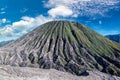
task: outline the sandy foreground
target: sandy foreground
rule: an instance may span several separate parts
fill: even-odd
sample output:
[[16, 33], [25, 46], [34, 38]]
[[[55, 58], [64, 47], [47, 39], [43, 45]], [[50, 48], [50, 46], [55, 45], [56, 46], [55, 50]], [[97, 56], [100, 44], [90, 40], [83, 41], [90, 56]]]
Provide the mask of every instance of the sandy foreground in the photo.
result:
[[105, 74], [98, 71], [86, 71], [90, 74], [89, 75], [77, 76], [70, 74], [70, 73], [58, 71], [54, 69], [42, 69], [36, 68], [20, 67], [16, 67], [6, 66], [0, 65], [0, 80], [120, 80], [120, 78], [118, 77]]

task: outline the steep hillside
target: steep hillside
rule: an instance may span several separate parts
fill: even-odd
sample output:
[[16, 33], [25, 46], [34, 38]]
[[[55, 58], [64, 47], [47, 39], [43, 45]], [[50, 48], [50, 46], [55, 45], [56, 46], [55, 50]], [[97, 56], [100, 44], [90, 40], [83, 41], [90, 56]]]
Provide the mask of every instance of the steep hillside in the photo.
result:
[[20, 66], [25, 67], [23, 66], [37, 67], [45, 69], [53, 68], [61, 71], [65, 71], [70, 72], [77, 75], [81, 75], [86, 70], [96, 69], [100, 71], [114, 75], [116, 75], [120, 76], [120, 45], [109, 40], [110, 39], [105, 38], [81, 24], [76, 22], [62, 21], [53, 21], [42, 25], [31, 32], [27, 34], [19, 39], [5, 46], [0, 49], [0, 64], [3, 64], [15, 66]]
[[118, 35], [107, 35], [106, 37], [111, 40], [116, 42], [120, 43], [120, 34], [116, 34]]

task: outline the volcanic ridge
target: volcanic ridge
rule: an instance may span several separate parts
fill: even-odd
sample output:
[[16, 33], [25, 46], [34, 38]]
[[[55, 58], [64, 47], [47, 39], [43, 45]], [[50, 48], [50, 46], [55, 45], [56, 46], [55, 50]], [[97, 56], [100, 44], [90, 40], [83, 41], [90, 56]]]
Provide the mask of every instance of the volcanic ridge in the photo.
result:
[[25, 35], [19, 39], [8, 44], [0, 48], [0, 64], [15, 66], [26, 67], [37, 67], [45, 69], [49, 69], [51, 68], [62, 71], [66, 71], [76, 75], [80, 75], [87, 70], [94, 70], [92, 69], [98, 70], [102, 72], [114, 75], [120, 76], [120, 44], [115, 43], [104, 37], [100, 35], [94, 31], [81, 24], [77, 22], [63, 21], [51, 21], [40, 26], [34, 30], [29, 33]]

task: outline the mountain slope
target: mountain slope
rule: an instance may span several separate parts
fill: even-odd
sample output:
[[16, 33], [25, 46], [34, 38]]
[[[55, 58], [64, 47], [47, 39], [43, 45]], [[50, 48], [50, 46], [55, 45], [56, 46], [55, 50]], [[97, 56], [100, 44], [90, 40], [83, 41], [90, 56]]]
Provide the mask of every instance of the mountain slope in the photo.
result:
[[116, 42], [120, 43], [120, 34], [116, 34], [118, 35], [107, 35], [106, 37], [111, 40]]
[[96, 69], [100, 71], [114, 75], [116, 75], [120, 76], [120, 45], [113, 42], [91, 30], [83, 25], [79, 23], [66, 21], [53, 21], [42, 25], [31, 32], [27, 34], [21, 38], [5, 46], [0, 49], [0, 64], [8, 64], [14, 66], [23, 66], [38, 67], [46, 69], [53, 68], [58, 70], [70, 72], [77, 75], [81, 75], [86, 69]]

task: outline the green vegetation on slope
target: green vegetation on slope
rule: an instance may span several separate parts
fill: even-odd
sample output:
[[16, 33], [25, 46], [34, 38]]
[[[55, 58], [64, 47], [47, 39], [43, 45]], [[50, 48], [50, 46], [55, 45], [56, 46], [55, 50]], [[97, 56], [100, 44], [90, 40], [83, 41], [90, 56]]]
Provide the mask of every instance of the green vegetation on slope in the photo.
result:
[[[81, 24], [76, 22], [64, 21], [53, 21], [42, 25], [31, 32], [27, 34], [23, 37], [13, 43], [8, 46], [13, 48], [12, 49], [13, 51], [10, 50], [12, 55], [14, 55], [6, 59], [8, 59], [5, 64], [15, 65], [17, 64], [21, 66], [31, 66], [36, 67], [39, 65], [40, 68], [48, 69], [50, 68], [54, 68], [58, 70], [71, 72], [72, 73], [78, 75], [79, 75], [87, 69], [96, 69], [100, 71], [114, 75], [116, 75], [120, 76], [120, 44], [115, 43], [104, 37], [95, 32]], [[18, 56], [14, 56], [15, 53]], [[23, 55], [27, 55], [23, 57], [22, 58]], [[11, 60], [11, 62], [8, 61]], [[16, 62], [13, 61], [17, 60], [16, 61]], [[35, 65], [38, 64], [37, 66]], [[22, 55], [21, 53], [22, 51]], [[18, 63], [17, 61], [18, 59]]]

